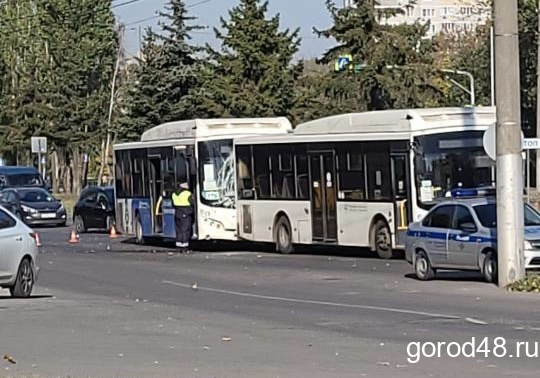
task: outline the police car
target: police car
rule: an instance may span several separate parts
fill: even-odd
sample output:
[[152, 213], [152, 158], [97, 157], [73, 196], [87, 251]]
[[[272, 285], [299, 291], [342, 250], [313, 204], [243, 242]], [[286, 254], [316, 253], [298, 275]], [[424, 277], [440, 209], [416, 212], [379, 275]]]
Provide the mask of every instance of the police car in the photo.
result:
[[[494, 189], [487, 189], [460, 189], [451, 191], [451, 198], [443, 201], [432, 208], [421, 221], [410, 224], [408, 229], [405, 250], [406, 260], [413, 265], [416, 276], [421, 280], [429, 280], [433, 278], [437, 269], [466, 270], [480, 271], [487, 282], [495, 282], [497, 278], [496, 215], [496, 202]], [[524, 210], [525, 231], [524, 256], [526, 270], [540, 269], [540, 213], [526, 203]]]

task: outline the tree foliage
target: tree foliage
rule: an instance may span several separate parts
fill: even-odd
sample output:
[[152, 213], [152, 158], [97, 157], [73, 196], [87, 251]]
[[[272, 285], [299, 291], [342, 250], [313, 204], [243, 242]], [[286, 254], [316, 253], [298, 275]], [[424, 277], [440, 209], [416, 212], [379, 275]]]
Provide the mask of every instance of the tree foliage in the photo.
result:
[[118, 43], [114, 17], [110, 8], [112, 0], [46, 0], [22, 2], [11, 0], [0, 4], [1, 33], [7, 37], [0, 41], [2, 59], [5, 63], [5, 73], [1, 79], [2, 83], [0, 119], [2, 123], [0, 142], [5, 155], [14, 162], [28, 164], [32, 162], [29, 155], [30, 139], [34, 135], [47, 136], [51, 147], [53, 180], [68, 191], [78, 191], [82, 182], [82, 154], [96, 154], [98, 142], [105, 133], [108, 96]]
[[138, 137], [142, 132], [151, 127], [166, 122], [192, 118], [194, 114], [193, 92], [199, 87], [200, 69], [200, 60], [197, 54], [202, 50], [190, 44], [190, 33], [200, 28], [189, 24], [195, 18], [188, 16], [184, 0], [170, 0], [166, 9], [161, 15], [166, 21], [162, 23], [163, 33], [159, 34], [147, 28], [140, 56], [130, 73], [129, 88], [122, 104], [126, 113], [118, 123], [118, 138], [123, 139], [133, 139]]
[[295, 85], [303, 64], [292, 62], [300, 44], [299, 30], [280, 30], [280, 15], [267, 18], [268, 8], [268, 1], [254, 0], [240, 0], [238, 5], [229, 11], [229, 20], [221, 19], [222, 30], [215, 29], [216, 36], [222, 43], [221, 51], [217, 51], [208, 47], [209, 55], [204, 80], [204, 91], [199, 94], [199, 112], [212, 117], [249, 117], [290, 116], [296, 102]]
[[434, 106], [442, 97], [441, 89], [434, 85], [437, 72], [432, 69], [433, 57], [433, 47], [431, 41], [425, 38], [428, 26], [419, 23], [394, 25], [384, 21], [405, 11], [400, 8], [377, 8], [378, 0], [354, 0], [352, 7], [338, 8], [332, 0], [326, 0], [326, 5], [333, 20], [333, 25], [326, 30], [316, 31], [320, 37], [333, 38], [337, 41], [337, 45], [326, 52], [320, 61], [324, 63], [331, 63], [341, 55], [350, 54], [353, 59], [352, 67], [357, 66], [360, 71], [352, 70], [332, 75], [334, 83], [343, 80], [355, 82], [356, 90], [350, 94], [351, 98], [358, 110], [372, 110], [396, 108]]

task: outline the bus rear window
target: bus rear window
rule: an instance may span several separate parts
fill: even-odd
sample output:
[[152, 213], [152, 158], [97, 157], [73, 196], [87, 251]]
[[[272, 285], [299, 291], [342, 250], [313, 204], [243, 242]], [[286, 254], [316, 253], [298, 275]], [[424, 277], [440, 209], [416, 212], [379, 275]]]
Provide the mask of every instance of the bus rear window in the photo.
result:
[[38, 186], [40, 187], [44, 185], [43, 181], [38, 173], [25, 173], [23, 174], [16, 174], [6, 175], [6, 184], [13, 187], [18, 186]]

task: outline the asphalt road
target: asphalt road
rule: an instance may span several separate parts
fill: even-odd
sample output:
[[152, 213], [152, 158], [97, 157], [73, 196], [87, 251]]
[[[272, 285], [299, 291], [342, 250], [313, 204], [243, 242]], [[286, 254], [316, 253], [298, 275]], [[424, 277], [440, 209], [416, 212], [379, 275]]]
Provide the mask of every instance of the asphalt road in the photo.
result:
[[[515, 342], [529, 342], [529, 353], [534, 355], [534, 343], [540, 343], [540, 297], [528, 294], [507, 293], [469, 273], [441, 273], [433, 282], [421, 282], [412, 278], [410, 266], [403, 260], [383, 261], [352, 250], [307, 250], [295, 255], [283, 256], [261, 251], [243, 251], [230, 245], [219, 245], [188, 255], [179, 255], [165, 246], [141, 247], [99, 234], [84, 234], [79, 244], [69, 245], [69, 229], [41, 229], [40, 234], [45, 248], [40, 260], [41, 270], [34, 298], [15, 301], [0, 289], [0, 355], [9, 354], [17, 363], [0, 360], [0, 376], [71, 377], [160, 377], [301, 378], [337, 377], [538, 377], [540, 373], [540, 349], [535, 357], [525, 357], [525, 345], [520, 346], [521, 357], [517, 359]], [[416, 343], [470, 342], [475, 337], [475, 357], [469, 346], [466, 352], [470, 357], [448, 357], [446, 345], [441, 345], [441, 357], [421, 357], [416, 364]], [[504, 338], [506, 355], [502, 358], [505, 348], [493, 349], [496, 337]], [[424, 351], [431, 355], [432, 347], [427, 343]], [[455, 344], [449, 353], [457, 353]]]

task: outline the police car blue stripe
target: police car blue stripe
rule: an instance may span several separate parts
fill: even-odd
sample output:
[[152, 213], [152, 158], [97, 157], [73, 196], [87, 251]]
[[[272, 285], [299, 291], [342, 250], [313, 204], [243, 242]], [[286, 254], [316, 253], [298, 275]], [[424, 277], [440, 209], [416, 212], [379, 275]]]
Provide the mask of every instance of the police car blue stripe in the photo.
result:
[[[446, 240], [447, 234], [442, 232], [438, 232], [418, 231], [408, 230], [407, 235], [412, 237], [421, 238], [440, 240]], [[468, 240], [459, 240], [460, 242], [465, 243], [496, 243], [496, 238], [489, 237], [475, 236], [471, 235]], [[448, 236], [450, 240], [456, 240], [457, 236], [465, 236], [462, 234], [450, 233]]]

